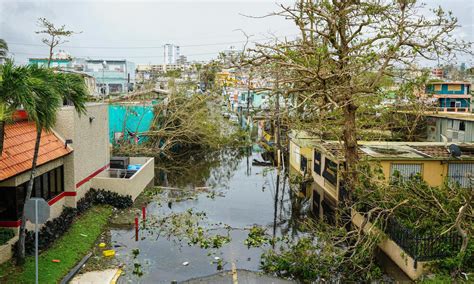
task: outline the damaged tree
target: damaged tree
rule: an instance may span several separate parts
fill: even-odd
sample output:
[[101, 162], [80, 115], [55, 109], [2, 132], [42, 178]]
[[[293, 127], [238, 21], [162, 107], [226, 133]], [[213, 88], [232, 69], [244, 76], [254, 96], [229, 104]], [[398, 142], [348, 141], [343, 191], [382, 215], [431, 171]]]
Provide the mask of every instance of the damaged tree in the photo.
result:
[[278, 70], [287, 70], [288, 76], [282, 78], [280, 85], [288, 85], [287, 92], [295, 95], [298, 109], [304, 112], [316, 112], [320, 115], [340, 113], [336, 121], [331, 122], [333, 126], [337, 124], [341, 130], [339, 138], [344, 145], [346, 167], [344, 178], [347, 187], [351, 192], [358, 182], [357, 171], [358, 156], [357, 151], [358, 132], [356, 126], [359, 106], [366, 99], [376, 94], [383, 79], [387, 76], [393, 76], [393, 67], [402, 68], [411, 64], [418, 58], [435, 59], [443, 55], [446, 61], [454, 51], [468, 51], [471, 44], [455, 40], [451, 35], [457, 26], [457, 19], [440, 8], [434, 10], [431, 18], [420, 12], [422, 6], [413, 1], [380, 1], [376, 0], [352, 1], [301, 0], [292, 6], [281, 5], [281, 11], [271, 15], [282, 16], [294, 22], [299, 30], [298, 40], [279, 42], [272, 44], [258, 44], [250, 53], [249, 63], [255, 65], [271, 65]]

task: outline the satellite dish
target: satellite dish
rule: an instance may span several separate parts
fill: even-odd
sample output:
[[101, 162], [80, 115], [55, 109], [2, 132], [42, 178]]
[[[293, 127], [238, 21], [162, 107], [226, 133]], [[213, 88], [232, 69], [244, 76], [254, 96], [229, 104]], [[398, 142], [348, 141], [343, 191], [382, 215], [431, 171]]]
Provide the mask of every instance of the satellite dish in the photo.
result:
[[453, 157], [457, 158], [461, 156], [461, 151], [460, 147], [454, 144], [450, 144], [452, 145], [449, 145], [448, 150], [452, 157]]

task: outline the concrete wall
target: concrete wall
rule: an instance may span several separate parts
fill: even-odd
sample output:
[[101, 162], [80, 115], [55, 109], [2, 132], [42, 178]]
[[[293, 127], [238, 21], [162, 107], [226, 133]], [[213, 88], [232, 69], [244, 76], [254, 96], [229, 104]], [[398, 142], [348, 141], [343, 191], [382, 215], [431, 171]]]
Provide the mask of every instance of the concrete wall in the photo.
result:
[[442, 185], [444, 180], [447, 175], [447, 163], [443, 163], [440, 161], [408, 161], [404, 160], [400, 161], [392, 160], [394, 161], [380, 161], [385, 178], [387, 182], [390, 180], [390, 172], [391, 164], [422, 164], [422, 178], [431, 186], [438, 186]]
[[[441, 135], [441, 134], [447, 136], [448, 128], [448, 122], [451, 120], [457, 120], [455, 119], [436, 117], [430, 118], [436, 120], [436, 126], [427, 127], [428, 141], [441, 142], [443, 141]], [[457, 139], [457, 141], [452, 142], [463, 142], [467, 143], [474, 142], [474, 122], [472, 121], [464, 120], [465, 125], [464, 138], [462, 139]]]
[[308, 172], [312, 171], [312, 164], [313, 158], [312, 149], [308, 147], [301, 147], [294, 142], [290, 140], [290, 151], [289, 155], [290, 165], [299, 173], [303, 175], [304, 173], [301, 169], [300, 160], [301, 162], [301, 156], [307, 157], [306, 158], [308, 162], [307, 165], [307, 170]]
[[134, 201], [142, 191], [153, 181], [154, 177], [154, 158], [140, 157], [130, 157], [130, 164], [142, 164], [142, 167], [133, 176], [128, 179], [124, 178], [119, 178], [109, 177], [107, 172], [102, 173], [98, 176], [92, 179], [92, 183], [91, 187], [98, 189], [104, 189], [109, 191], [116, 192], [121, 195], [131, 195]]
[[[395, 243], [394, 241], [387, 237], [384, 237], [378, 245], [379, 247], [392, 261], [410, 277], [410, 279], [414, 280], [418, 279], [421, 275], [427, 271], [428, 262], [417, 262], [417, 265], [415, 267], [415, 262], [413, 258], [406, 254], [404, 250]], [[362, 224], [365, 219], [362, 215], [357, 212], [353, 210], [352, 213], [352, 223], [359, 228], [360, 228]], [[365, 234], [384, 234], [371, 223], [367, 222], [363, 229]]]
[[65, 160], [65, 176], [74, 178], [68, 178], [66, 188], [70, 191], [76, 191], [77, 195], [72, 202], [66, 205], [71, 206], [75, 206], [75, 202], [84, 196], [87, 191], [91, 186], [91, 181], [85, 181], [89, 177], [108, 166], [110, 160], [109, 137], [108, 139], [109, 128], [108, 105], [96, 103], [87, 105], [87, 112], [79, 116], [73, 107], [69, 106], [63, 107], [58, 113], [57, 123], [54, 130], [65, 139], [73, 139], [71, 146], [74, 150], [72, 157]]
[[18, 234], [10, 240], [4, 245], [0, 246], [0, 264], [2, 264], [5, 262], [6, 262], [12, 258], [13, 254], [12, 248], [15, 243], [18, 239]]

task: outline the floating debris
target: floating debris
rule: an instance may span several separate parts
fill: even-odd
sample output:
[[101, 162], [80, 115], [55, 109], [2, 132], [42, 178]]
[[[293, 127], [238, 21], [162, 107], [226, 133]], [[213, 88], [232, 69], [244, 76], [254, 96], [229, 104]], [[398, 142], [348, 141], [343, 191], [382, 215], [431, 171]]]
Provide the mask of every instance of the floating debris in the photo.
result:
[[189, 264], [189, 262], [187, 261], [185, 262], [183, 262], [182, 265], [184, 266], [188, 266]]

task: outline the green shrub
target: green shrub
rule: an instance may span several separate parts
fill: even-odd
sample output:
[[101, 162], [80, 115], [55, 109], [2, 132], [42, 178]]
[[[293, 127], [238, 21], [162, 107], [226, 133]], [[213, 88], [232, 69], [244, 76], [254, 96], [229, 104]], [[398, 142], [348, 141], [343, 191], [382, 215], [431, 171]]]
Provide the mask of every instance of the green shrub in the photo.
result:
[[[39, 232], [39, 250], [42, 251], [48, 249], [55, 241], [57, 239], [67, 232], [73, 223], [76, 216], [83, 214], [94, 205], [109, 205], [119, 209], [123, 209], [131, 206], [133, 203], [131, 196], [122, 196], [114, 192], [102, 190], [96, 190], [91, 188], [82, 199], [77, 202], [76, 208], [66, 207], [63, 210], [60, 216], [45, 223]], [[30, 255], [34, 254], [34, 247], [35, 235], [33, 231], [26, 230], [25, 249], [26, 255]], [[18, 241], [13, 248], [14, 250], [14, 254], [16, 254]], [[0, 233], [0, 239], [2, 234]]]
[[3, 245], [7, 243], [10, 239], [14, 237], [15, 234], [13, 230], [12, 229], [4, 228], [0, 228], [0, 245]]

